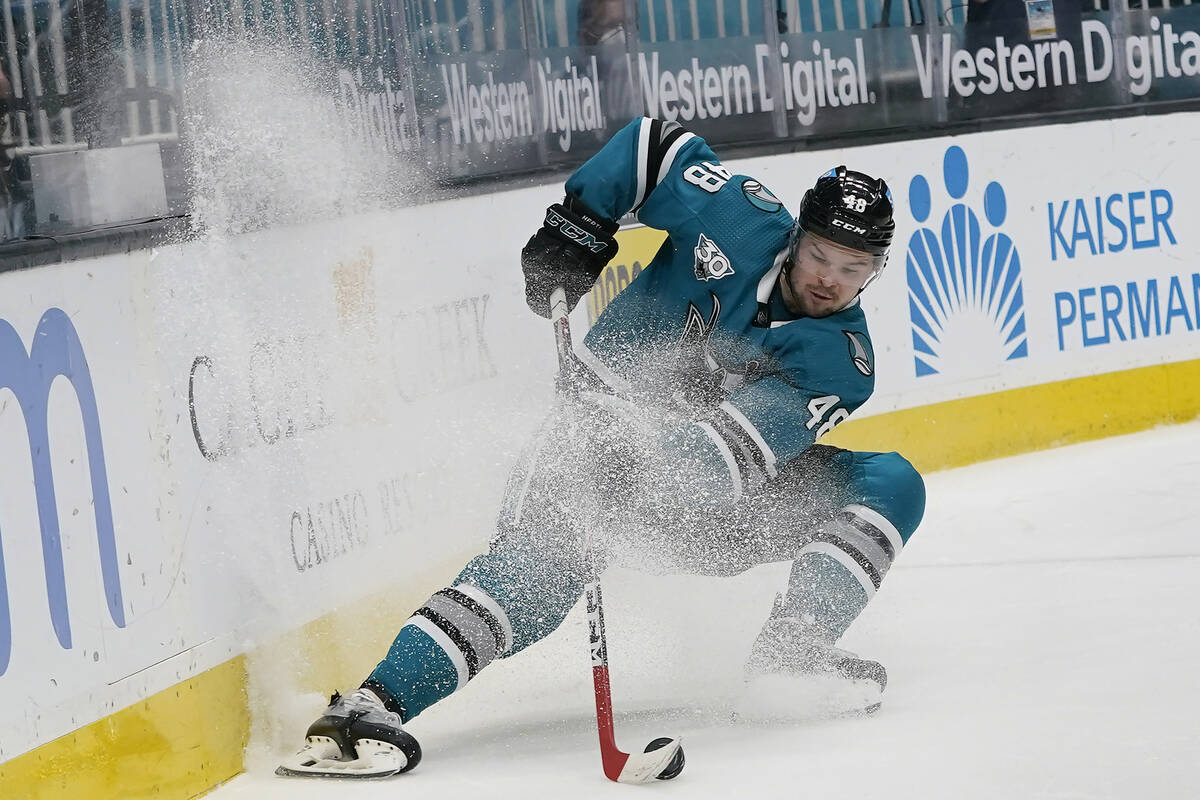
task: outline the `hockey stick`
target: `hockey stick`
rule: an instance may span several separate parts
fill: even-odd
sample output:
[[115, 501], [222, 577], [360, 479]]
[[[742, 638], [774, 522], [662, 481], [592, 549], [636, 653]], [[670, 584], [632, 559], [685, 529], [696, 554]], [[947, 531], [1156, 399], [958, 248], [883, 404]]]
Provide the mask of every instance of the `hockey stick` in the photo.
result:
[[[590, 526], [584, 532], [584, 546], [590, 580], [585, 586], [590, 646], [599, 738], [603, 769], [606, 777], [613, 781], [628, 783], [643, 783], [656, 779], [668, 780], [678, 776], [685, 764], [680, 737], [660, 737], [649, 743], [643, 753], [626, 753], [616, 747], [601, 588]], [[550, 296], [551, 317], [554, 327], [558, 357], [557, 389], [560, 395], [578, 397], [579, 378], [587, 371], [573, 351], [565, 292], [560, 286]]]

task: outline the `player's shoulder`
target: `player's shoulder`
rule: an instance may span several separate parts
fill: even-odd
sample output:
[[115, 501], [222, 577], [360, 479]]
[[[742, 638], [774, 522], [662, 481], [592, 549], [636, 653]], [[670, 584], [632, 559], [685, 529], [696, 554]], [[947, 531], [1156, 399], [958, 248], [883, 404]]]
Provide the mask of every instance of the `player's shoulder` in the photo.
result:
[[637, 138], [637, 199], [646, 197], [644, 205], [635, 205], [635, 214], [646, 224], [668, 230], [674, 238], [696, 242], [701, 234], [721, 250], [726, 257], [743, 265], [765, 263], [768, 268], [776, 253], [785, 245], [793, 219], [782, 201], [760, 179], [740, 172], [724, 163], [706, 142], [677, 122], [642, 117], [630, 124], [627, 134]]
[[707, 146], [697, 146], [684, 155], [675, 174], [676, 189], [680, 191], [689, 191], [699, 198], [716, 202], [726, 211], [742, 212], [748, 216], [765, 219], [778, 220], [784, 228], [790, 228], [791, 218], [783, 202], [768, 187], [765, 182], [756, 177], [737, 170], [735, 166], [725, 163]]
[[763, 181], [749, 175], [737, 173], [732, 176], [723, 191], [722, 206], [718, 211], [726, 214], [733, 220], [737, 220], [739, 225], [767, 230], [784, 237], [789, 236], [794, 219], [784, 204]]
[[857, 342], [869, 357], [873, 360], [873, 348], [865, 314], [857, 297], [849, 306], [833, 314], [822, 317], [803, 317], [778, 325], [777, 332], [795, 339], [798, 344], [809, 347], [819, 344], [822, 348], [828, 347], [831, 342], [843, 343], [853, 339]]
[[856, 300], [851, 306], [827, 317], [798, 319], [787, 322], [774, 330], [781, 369], [802, 373], [808, 383], [822, 382], [837, 387], [837, 393], [862, 402], [874, 391], [875, 357], [869, 329], [860, 303]]
[[[723, 201], [737, 210], [753, 211], [785, 220], [783, 227], [790, 228], [791, 219], [782, 201], [758, 178], [741, 172], [725, 162], [708, 144], [704, 139], [677, 122], [643, 118], [639, 123], [639, 136], [658, 146], [661, 160], [656, 163], [653, 145], [647, 148], [650, 157], [646, 166], [649, 173], [669, 160], [674, 168], [670, 171], [678, 189], [690, 188], [702, 199]], [[669, 153], [673, 149], [679, 149], [676, 158]]]
[[768, 258], [784, 246], [793, 224], [792, 216], [782, 201], [760, 179], [734, 171], [719, 161], [705, 159], [689, 164], [677, 173], [675, 191], [693, 211], [697, 224], [711, 236], [722, 242], [756, 243], [766, 250], [756, 257]]

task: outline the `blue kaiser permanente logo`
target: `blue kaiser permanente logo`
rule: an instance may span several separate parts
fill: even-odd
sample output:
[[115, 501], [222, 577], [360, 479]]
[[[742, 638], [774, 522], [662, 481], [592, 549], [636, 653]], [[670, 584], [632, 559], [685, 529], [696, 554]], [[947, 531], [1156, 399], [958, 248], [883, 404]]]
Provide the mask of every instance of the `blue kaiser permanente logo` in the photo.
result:
[[914, 176], [909, 187], [909, 207], [917, 222], [924, 224], [911, 236], [907, 251], [907, 276], [916, 375], [949, 374], [967, 377], [993, 372], [1000, 363], [1028, 356], [1019, 253], [1012, 239], [1001, 229], [1006, 220], [1007, 206], [1003, 187], [993, 180], [983, 190], [983, 212], [990, 229], [982, 231], [978, 212], [966, 202], [969, 185], [967, 156], [959, 146], [950, 146], [944, 156], [943, 183], [951, 202], [935, 228], [931, 187], [923, 175]]
[[[78, 334], [66, 312], [54, 307], [44, 313], [36, 329], [28, 353], [19, 334], [8, 321], [0, 319], [0, 394], [7, 388], [16, 399], [24, 419], [28, 443], [28, 453], [0, 452], [7, 465], [29, 457], [32, 467], [33, 487], [39, 519], [46, 592], [51, 622], [56, 638], [64, 649], [72, 648], [72, 634], [68, 608], [67, 582], [51, 454], [48, 402], [52, 383], [61, 376], [73, 387], [81, 414], [92, 490], [97, 539], [92, 555], [98, 557], [109, 615], [118, 628], [126, 626], [109, 490], [95, 394], [88, 365]], [[12, 599], [30, 602], [36, 598], [10, 598], [5, 570], [4, 547], [0, 545], [0, 677], [8, 670], [12, 649]], [[33, 533], [8, 524], [0, 507], [0, 544], [13, 548], [18, 539]], [[81, 596], [76, 602], [91, 600]]]

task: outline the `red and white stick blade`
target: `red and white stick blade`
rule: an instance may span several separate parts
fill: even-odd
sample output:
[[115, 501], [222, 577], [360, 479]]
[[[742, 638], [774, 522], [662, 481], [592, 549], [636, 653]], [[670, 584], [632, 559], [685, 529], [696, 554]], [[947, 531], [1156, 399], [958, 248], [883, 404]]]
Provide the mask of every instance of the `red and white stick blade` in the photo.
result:
[[665, 745], [646, 753], [631, 753], [616, 780], [623, 783], [645, 783], [655, 780], [669, 765], [681, 748], [681, 739], [677, 737], [672, 739]]

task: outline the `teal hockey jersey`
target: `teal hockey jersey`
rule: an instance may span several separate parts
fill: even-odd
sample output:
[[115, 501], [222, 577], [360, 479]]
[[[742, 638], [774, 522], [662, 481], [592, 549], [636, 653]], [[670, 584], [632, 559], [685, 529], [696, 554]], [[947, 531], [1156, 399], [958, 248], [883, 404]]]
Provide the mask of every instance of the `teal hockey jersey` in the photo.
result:
[[785, 308], [778, 283], [794, 218], [761, 182], [726, 169], [705, 141], [674, 123], [640, 117], [625, 127], [567, 180], [566, 190], [596, 212], [615, 220], [632, 211], [644, 225], [666, 231], [668, 237], [650, 264], [609, 304], [585, 338], [579, 356], [616, 390], [637, 395], [652, 392], [688, 401], [696, 419], [668, 433], [669, 443], [688, 459], [706, 462], [728, 503], [752, 493], [866, 401], [874, 387], [874, 357], [865, 317], [858, 301], [826, 318], [801, 317]]

